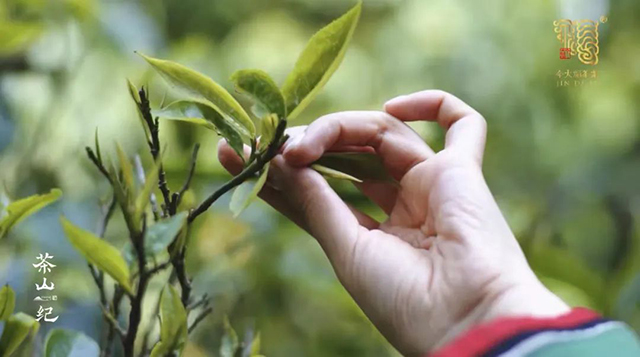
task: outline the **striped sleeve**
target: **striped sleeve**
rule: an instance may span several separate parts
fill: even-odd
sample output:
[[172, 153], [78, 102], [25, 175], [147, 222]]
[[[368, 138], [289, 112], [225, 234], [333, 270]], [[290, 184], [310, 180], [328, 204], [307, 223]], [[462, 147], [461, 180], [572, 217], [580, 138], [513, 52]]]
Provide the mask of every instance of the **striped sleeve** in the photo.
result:
[[507, 357], [522, 356], [545, 357], [574, 356], [640, 356], [640, 343], [636, 335], [628, 326], [621, 322], [603, 319], [593, 311], [582, 308], [577, 308], [564, 315], [553, 318], [533, 318], [527, 317], [498, 319], [489, 323], [475, 327], [431, 355], [435, 357], [460, 356], [502, 356]]

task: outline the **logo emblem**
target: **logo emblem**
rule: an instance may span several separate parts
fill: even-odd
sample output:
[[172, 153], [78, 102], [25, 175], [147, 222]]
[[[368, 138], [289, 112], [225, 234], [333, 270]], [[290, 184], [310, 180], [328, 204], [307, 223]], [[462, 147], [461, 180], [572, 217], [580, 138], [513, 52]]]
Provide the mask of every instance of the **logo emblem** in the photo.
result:
[[[599, 46], [598, 39], [598, 28], [599, 22], [591, 20], [580, 20], [574, 21], [566, 19], [554, 21], [554, 31], [557, 35], [557, 40], [561, 43], [560, 54], [560, 60], [568, 60], [573, 57], [577, 56], [580, 62], [587, 65], [596, 65], [598, 62]], [[600, 20], [606, 23], [606, 17]]]

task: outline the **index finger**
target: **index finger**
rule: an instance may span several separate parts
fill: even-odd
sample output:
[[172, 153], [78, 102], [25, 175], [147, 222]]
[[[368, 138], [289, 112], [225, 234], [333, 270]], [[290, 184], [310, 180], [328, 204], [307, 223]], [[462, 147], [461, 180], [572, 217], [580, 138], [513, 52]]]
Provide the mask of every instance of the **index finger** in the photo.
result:
[[384, 112], [366, 111], [353, 111], [330, 114], [322, 117], [310, 124], [303, 134], [294, 139], [292, 143], [286, 146], [284, 153], [287, 162], [296, 166], [305, 166], [317, 160], [327, 151], [350, 146], [364, 146], [373, 148], [383, 161], [390, 174], [397, 178], [401, 178], [407, 171], [417, 164], [427, 159], [433, 152], [417, 133], [399, 120]]
[[445, 143], [445, 148], [454, 148], [469, 155], [479, 163], [482, 162], [486, 136], [486, 123], [484, 119], [478, 112], [458, 98], [449, 93], [438, 90], [427, 90], [397, 97], [385, 103], [385, 111], [403, 121], [414, 121], [421, 120], [436, 121], [447, 131]]

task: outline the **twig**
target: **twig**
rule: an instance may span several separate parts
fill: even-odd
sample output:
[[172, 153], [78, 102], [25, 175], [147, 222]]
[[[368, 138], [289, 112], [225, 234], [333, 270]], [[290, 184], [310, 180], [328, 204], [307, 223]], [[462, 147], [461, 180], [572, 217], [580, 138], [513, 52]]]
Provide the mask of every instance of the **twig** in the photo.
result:
[[202, 305], [207, 306], [209, 302], [209, 300], [208, 293], [207, 295], [206, 293], [202, 295], [201, 298], [196, 301], [190, 305], [188, 306], [188, 310], [193, 310], [201, 306]]
[[169, 260], [153, 267], [152, 269], [148, 270], [147, 274], [149, 275], [153, 275], [166, 268], [171, 264], [171, 261]]
[[146, 270], [145, 261], [145, 255], [144, 238], [146, 227], [143, 219], [143, 230], [138, 234], [131, 232], [132, 236], [130, 237], [137, 257], [139, 276], [136, 294], [131, 297], [131, 308], [129, 316], [129, 326], [123, 343], [124, 347], [124, 355], [127, 357], [133, 357], [135, 350], [135, 340], [138, 331], [142, 313], [142, 303], [146, 290], [150, 276]]
[[109, 183], [113, 184], [112, 179], [110, 175], [106, 169], [90, 147], [85, 147], [85, 149], [89, 158], [98, 169], [109, 182]]
[[[144, 120], [149, 128], [151, 139], [148, 143], [152, 157], [157, 162], [160, 152], [159, 129], [159, 125], [158, 118], [153, 118], [151, 111], [149, 99], [144, 87], [139, 90], [140, 102], [138, 106]], [[166, 176], [162, 164], [159, 165], [158, 184], [159, 188], [163, 196], [164, 202], [163, 216], [172, 214], [170, 210], [171, 208], [171, 194], [166, 181]]]
[[103, 315], [105, 319], [109, 324], [112, 329], [116, 331], [122, 341], [125, 337], [126, 333], [119, 324], [116, 318], [106, 309], [104, 305], [100, 305]]
[[274, 139], [269, 145], [267, 149], [264, 153], [257, 155], [255, 160], [240, 173], [217, 190], [201, 203], [198, 207], [191, 211], [188, 217], [188, 222], [190, 223], [198, 216], [203, 213], [219, 198], [224, 194], [248, 179], [254, 176], [274, 157], [278, 154], [278, 151], [283, 142], [287, 140], [287, 136], [283, 134], [286, 127], [286, 119], [279, 122]]
[[[111, 307], [112, 312], [111, 316], [113, 316], [116, 321], [119, 315], [119, 309], [121, 300], [124, 295], [124, 290], [116, 284], [114, 286], [114, 294], [112, 298], [112, 302]], [[101, 357], [106, 357], [110, 356], [114, 337], [115, 337], [116, 331], [110, 324], [107, 336], [106, 342], [101, 353]], [[124, 334], [120, 333], [120, 338], [122, 344]]]
[[194, 321], [191, 326], [188, 327], [188, 333], [191, 333], [203, 319], [213, 311], [213, 307], [208, 307], [208, 308], [204, 310], [198, 315]]
[[190, 164], [190, 169], [186, 179], [182, 187], [178, 192], [177, 196], [173, 204], [175, 210], [178, 207], [185, 192], [187, 191], [191, 184], [195, 171], [198, 153], [199, 152], [200, 144], [196, 143], [193, 149]]
[[191, 285], [191, 281], [187, 275], [186, 271], [185, 262], [186, 251], [185, 247], [182, 247], [176, 256], [172, 259], [172, 263], [174, 267], [175, 274], [181, 287], [181, 302], [185, 308], [189, 305], [190, 301]]

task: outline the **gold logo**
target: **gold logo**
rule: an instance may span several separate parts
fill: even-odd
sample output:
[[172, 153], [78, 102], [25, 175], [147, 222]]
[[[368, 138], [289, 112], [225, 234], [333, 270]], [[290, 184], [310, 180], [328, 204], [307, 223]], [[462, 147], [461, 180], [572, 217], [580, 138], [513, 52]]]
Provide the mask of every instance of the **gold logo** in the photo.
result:
[[[566, 19], [554, 21], [554, 31], [557, 35], [557, 39], [561, 42], [560, 55], [560, 59], [567, 60], [577, 55], [578, 59], [583, 63], [589, 65], [596, 65], [598, 62], [599, 46], [598, 41], [598, 28], [599, 22], [591, 20], [580, 20], [574, 21]], [[606, 22], [606, 17], [602, 17], [601, 22]]]

